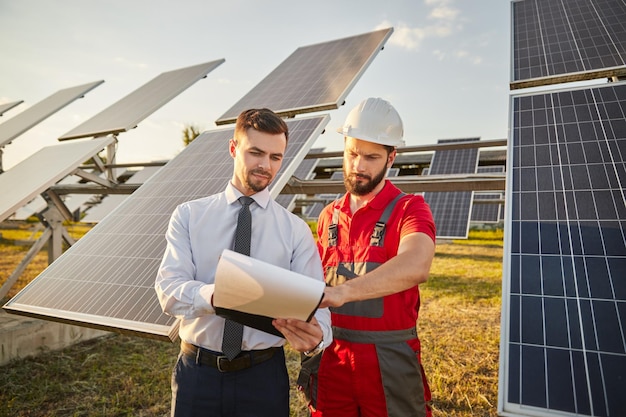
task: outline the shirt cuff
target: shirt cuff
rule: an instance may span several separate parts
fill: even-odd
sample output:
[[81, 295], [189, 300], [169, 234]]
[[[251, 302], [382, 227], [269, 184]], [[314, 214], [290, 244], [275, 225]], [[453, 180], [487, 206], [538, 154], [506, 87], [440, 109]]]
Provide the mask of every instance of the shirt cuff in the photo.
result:
[[207, 284], [200, 287], [194, 298], [194, 305], [195, 309], [207, 312], [208, 313], [215, 314], [215, 310], [211, 303], [214, 291], [214, 284]]

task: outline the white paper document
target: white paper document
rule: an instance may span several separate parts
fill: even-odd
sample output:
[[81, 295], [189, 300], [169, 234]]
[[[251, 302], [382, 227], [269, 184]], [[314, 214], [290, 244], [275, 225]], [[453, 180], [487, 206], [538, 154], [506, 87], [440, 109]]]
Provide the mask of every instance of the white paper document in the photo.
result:
[[247, 256], [225, 248], [217, 265], [213, 302], [217, 314], [243, 323], [249, 326], [280, 335], [271, 325], [271, 318], [294, 318], [306, 321], [310, 320], [322, 299], [325, 283], [321, 281]]

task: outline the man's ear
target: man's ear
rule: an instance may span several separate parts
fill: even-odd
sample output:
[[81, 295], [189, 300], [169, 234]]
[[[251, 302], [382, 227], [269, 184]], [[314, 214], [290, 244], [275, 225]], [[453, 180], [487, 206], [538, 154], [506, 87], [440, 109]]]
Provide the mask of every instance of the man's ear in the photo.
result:
[[229, 141], [229, 152], [231, 156], [231, 157], [235, 158], [236, 156], [236, 154], [237, 144], [235, 140], [231, 138]]
[[397, 153], [398, 152], [394, 149], [393, 151], [389, 153], [387, 164], [387, 168], [391, 168], [395, 160]]

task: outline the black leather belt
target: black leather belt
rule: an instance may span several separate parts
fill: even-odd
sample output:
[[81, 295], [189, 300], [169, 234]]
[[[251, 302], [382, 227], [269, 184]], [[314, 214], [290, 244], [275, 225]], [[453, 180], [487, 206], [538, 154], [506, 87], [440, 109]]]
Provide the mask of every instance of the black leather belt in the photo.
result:
[[181, 344], [181, 350], [183, 354], [190, 356], [196, 359], [197, 363], [215, 368], [222, 372], [230, 372], [237, 371], [249, 368], [255, 365], [271, 359], [275, 353], [282, 348], [278, 347], [274, 347], [262, 350], [243, 351], [230, 362], [226, 356], [217, 354], [210, 351], [182, 341]]

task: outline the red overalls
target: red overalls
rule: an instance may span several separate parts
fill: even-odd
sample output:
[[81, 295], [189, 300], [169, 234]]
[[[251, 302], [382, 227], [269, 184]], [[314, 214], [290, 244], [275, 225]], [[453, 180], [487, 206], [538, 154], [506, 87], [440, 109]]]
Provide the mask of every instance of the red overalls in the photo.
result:
[[[419, 289], [417, 286], [383, 298], [350, 303], [338, 308], [331, 308], [334, 340], [322, 356], [310, 406], [313, 417], [389, 417], [430, 416], [430, 391], [420, 362], [420, 344], [416, 330], [419, 306]], [[375, 198], [352, 215], [347, 196], [324, 208], [318, 224], [318, 246], [325, 271], [327, 284], [334, 286], [354, 277], [365, 274], [396, 255], [400, 238], [408, 233], [425, 232], [435, 240], [435, 227], [431, 212], [423, 197], [414, 195], [402, 195], [398, 188], [386, 180], [385, 186]]]

